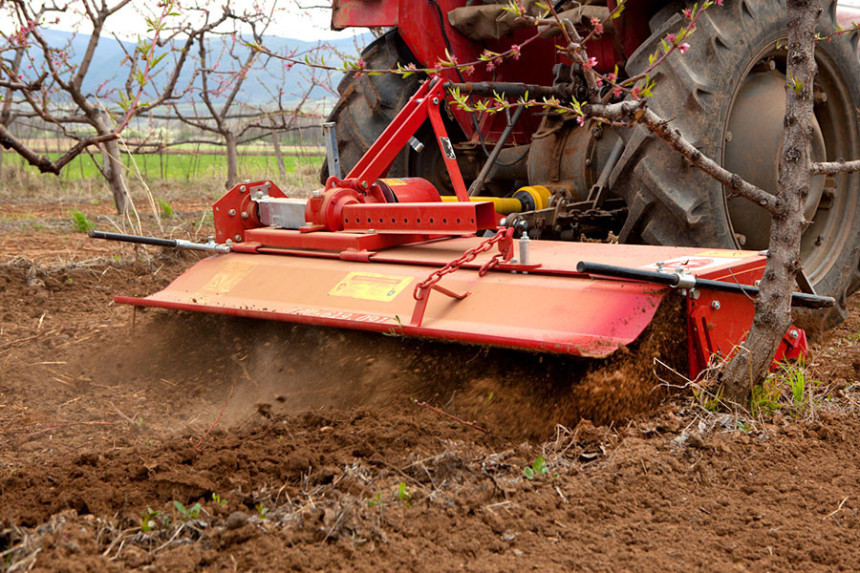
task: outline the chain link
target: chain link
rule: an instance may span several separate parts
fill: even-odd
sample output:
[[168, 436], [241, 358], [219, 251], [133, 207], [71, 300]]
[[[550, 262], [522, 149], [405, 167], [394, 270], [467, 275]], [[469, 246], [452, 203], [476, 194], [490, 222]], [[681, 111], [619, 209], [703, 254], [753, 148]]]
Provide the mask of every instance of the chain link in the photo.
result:
[[479, 269], [479, 276], [483, 277], [493, 268], [497, 266], [504, 260], [509, 259], [512, 246], [512, 229], [505, 229], [499, 231], [493, 236], [472, 249], [468, 250], [460, 257], [448, 263], [443, 267], [434, 271], [423, 281], [417, 284], [413, 293], [414, 300], [422, 300], [430, 289], [446, 275], [456, 271], [466, 264], [475, 260], [479, 254], [491, 250], [494, 245], [507, 241], [508, 245], [500, 246], [500, 253], [495, 255]]

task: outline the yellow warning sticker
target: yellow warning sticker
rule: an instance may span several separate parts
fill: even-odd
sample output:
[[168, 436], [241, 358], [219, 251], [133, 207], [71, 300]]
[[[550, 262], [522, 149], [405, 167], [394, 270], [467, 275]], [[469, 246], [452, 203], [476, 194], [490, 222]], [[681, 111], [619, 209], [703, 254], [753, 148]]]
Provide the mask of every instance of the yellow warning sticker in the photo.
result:
[[414, 277], [381, 274], [362, 272], [351, 272], [330, 291], [328, 295], [386, 302], [390, 302], [407, 286], [411, 283]]
[[756, 256], [757, 252], [742, 251], [714, 250], [706, 251], [705, 252], [697, 253], [697, 256], [706, 257], [729, 258], [744, 258]]
[[224, 264], [223, 268], [210, 279], [200, 290], [201, 293], [220, 295], [227, 294], [244, 278], [251, 272], [255, 265], [246, 262], [230, 261]]
[[406, 181], [404, 181], [400, 179], [392, 178], [386, 178], [380, 180], [390, 186], [398, 186], [407, 185]]

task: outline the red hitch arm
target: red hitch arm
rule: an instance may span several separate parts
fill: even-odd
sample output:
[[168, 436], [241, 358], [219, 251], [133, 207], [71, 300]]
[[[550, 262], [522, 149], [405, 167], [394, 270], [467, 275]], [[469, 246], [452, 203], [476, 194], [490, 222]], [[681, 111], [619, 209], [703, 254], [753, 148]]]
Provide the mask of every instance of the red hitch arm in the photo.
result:
[[445, 97], [444, 82], [438, 78], [425, 81], [394, 119], [360, 159], [345, 178], [329, 177], [322, 193], [316, 193], [307, 203], [305, 218], [310, 225], [301, 230], [308, 232], [323, 230], [339, 230], [344, 228], [343, 208], [349, 205], [364, 203], [384, 203], [388, 202], [382, 189], [375, 183], [386, 175], [396, 157], [425, 121], [429, 118], [456, 195], [459, 201], [469, 203], [469, 196], [439, 109]]
[[327, 180], [326, 189], [353, 181], [357, 182], [359, 189], [365, 191], [379, 178], [385, 175], [399, 152], [425, 121], [429, 118], [457, 197], [461, 201], [469, 201], [468, 193], [458, 166], [454, 150], [449, 138], [439, 109], [445, 97], [444, 83], [439, 77], [424, 82], [403, 108], [352, 169], [343, 181], [330, 185]]

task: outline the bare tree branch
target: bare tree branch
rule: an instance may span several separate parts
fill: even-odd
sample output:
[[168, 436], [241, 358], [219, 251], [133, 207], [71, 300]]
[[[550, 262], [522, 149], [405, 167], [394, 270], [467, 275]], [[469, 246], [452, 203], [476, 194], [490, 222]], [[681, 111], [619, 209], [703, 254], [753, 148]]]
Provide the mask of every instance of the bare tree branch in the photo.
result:
[[741, 196], [752, 201], [773, 213], [778, 210], [778, 201], [775, 196], [747, 182], [738, 175], [730, 172], [713, 160], [707, 157], [690, 142], [684, 138], [680, 131], [671, 127], [669, 123], [648, 108], [646, 100], [636, 100], [610, 104], [587, 104], [582, 107], [586, 115], [607, 120], [611, 122], [633, 122], [642, 124], [676, 150], [692, 164]]
[[811, 174], [816, 175], [832, 175], [844, 173], [852, 173], [860, 171], [860, 160], [851, 160], [853, 161], [837, 162], [815, 162], [811, 164]]

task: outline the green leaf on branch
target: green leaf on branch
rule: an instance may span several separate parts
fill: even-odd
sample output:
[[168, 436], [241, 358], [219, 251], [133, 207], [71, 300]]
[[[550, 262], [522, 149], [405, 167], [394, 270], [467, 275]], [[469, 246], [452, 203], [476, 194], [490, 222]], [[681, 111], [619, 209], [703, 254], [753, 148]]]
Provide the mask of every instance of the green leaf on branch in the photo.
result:
[[167, 51], [159, 56], [153, 59], [150, 65], [150, 68], [154, 68], [167, 54]]
[[125, 92], [119, 91], [119, 99], [120, 97], [119, 105], [124, 111], [128, 111], [130, 104], [127, 96]]
[[804, 85], [802, 81], [798, 80], [791, 72], [788, 73], [789, 79], [789, 85], [793, 90], [797, 96], [801, 96], [803, 89]]
[[510, 0], [507, 5], [502, 7], [503, 10], [510, 13], [520, 16], [524, 15], [523, 14], [523, 10], [515, 0]]

